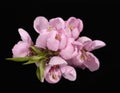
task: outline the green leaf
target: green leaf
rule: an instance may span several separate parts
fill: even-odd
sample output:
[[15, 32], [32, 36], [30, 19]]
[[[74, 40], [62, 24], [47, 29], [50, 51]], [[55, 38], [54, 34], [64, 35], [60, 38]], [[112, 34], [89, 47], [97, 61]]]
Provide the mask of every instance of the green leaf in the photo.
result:
[[32, 51], [39, 55], [40, 53], [41, 55], [41, 53], [40, 49], [36, 48], [35, 46], [31, 46]]
[[40, 80], [40, 71], [39, 67], [37, 67], [36, 74], [38, 79]]
[[23, 64], [24, 65], [32, 64], [38, 62], [43, 59], [44, 59], [44, 57], [34, 56], [32, 57], [31, 57], [29, 61]]
[[6, 58], [6, 60], [14, 61], [18, 62], [22, 62], [27, 61], [32, 57], [16, 57], [12, 58]]
[[31, 60], [25, 63], [22, 64], [25, 65], [36, 63], [37, 61], [32, 60], [34, 61], [31, 61]]
[[46, 63], [47, 62], [44, 61], [40, 62], [40, 64], [38, 68], [37, 66], [36, 74], [38, 78], [41, 82], [43, 82], [44, 76], [45, 65]]
[[45, 57], [39, 56], [32, 56], [30, 59], [30, 60], [37, 61], [37, 62]]

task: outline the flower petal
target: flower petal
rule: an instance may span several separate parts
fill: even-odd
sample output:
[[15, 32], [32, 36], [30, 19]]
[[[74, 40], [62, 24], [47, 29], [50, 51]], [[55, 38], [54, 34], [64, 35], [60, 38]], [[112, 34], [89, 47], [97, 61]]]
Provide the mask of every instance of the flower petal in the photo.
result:
[[80, 33], [83, 29], [83, 21], [81, 19], [77, 19], [79, 23], [78, 28]]
[[63, 34], [61, 35], [60, 46], [59, 45], [60, 49], [66, 48], [65, 47], [67, 44], [67, 37]]
[[93, 72], [94, 71], [98, 70], [100, 65], [99, 61], [92, 53], [88, 52], [86, 52], [87, 58], [88, 56], [87, 61], [86, 59], [83, 63], [89, 70]]
[[35, 29], [37, 33], [41, 33], [41, 30], [46, 29], [48, 29], [49, 24], [48, 20], [44, 17], [42, 16], [38, 16], [40, 17], [36, 17], [34, 21], [34, 29]]
[[[79, 35], [80, 35], [80, 32], [82, 31], [83, 28], [83, 23], [82, 20], [79, 19], [76, 19], [75, 17], [71, 17], [66, 21], [66, 27], [69, 28], [66, 30], [68, 35], [68, 36], [71, 36], [72, 38], [74, 38], [74, 39], [78, 38]], [[70, 35], [71, 34], [71, 35]]]
[[69, 27], [70, 25], [75, 26], [77, 25], [76, 20], [76, 18], [74, 17], [70, 17], [66, 22], [66, 26]]
[[23, 57], [27, 56], [30, 52], [29, 48], [29, 44], [22, 41], [20, 41], [16, 44], [15, 44], [13, 48], [12, 47], [13, 57]]
[[81, 19], [76, 19], [75, 17], [71, 17], [67, 20], [66, 25], [67, 27], [72, 26], [74, 28], [78, 28], [78, 29], [79, 35], [82, 30], [83, 28], [83, 23]]
[[65, 32], [64, 32], [67, 37], [70, 38], [72, 37], [72, 33], [70, 29], [67, 27], [66, 29], [65, 27]]
[[65, 23], [63, 19], [59, 17], [58, 18], [54, 18], [49, 21], [50, 26], [57, 29], [58, 30], [64, 29], [65, 25]]
[[75, 28], [72, 32], [72, 36], [74, 39], [78, 38], [80, 33], [79, 32], [77, 28]]
[[93, 41], [91, 39], [85, 36], [81, 36], [83, 37], [80, 37], [77, 41], [83, 44], [84, 44], [88, 42]]
[[61, 68], [60, 66], [63, 77], [71, 81], [75, 81], [76, 79], [76, 73], [75, 69], [71, 66], [61, 66]]
[[66, 48], [61, 50], [60, 53], [60, 54], [63, 58], [67, 60], [72, 58], [72, 55], [74, 51], [74, 47], [70, 44], [68, 44]]
[[55, 69], [57, 70], [52, 70], [46, 74], [45, 79], [46, 81], [53, 84], [59, 82], [61, 78], [61, 73], [59, 69]]
[[78, 41], [75, 41], [71, 43], [78, 48], [78, 52], [79, 51], [83, 48], [83, 44]]
[[49, 32], [44, 32], [42, 33], [38, 36], [38, 37], [36, 41], [36, 46], [40, 48], [44, 48], [44, 50], [47, 46], [47, 41]]
[[55, 56], [51, 58], [49, 62], [49, 65], [53, 66], [56, 65], [60, 65], [67, 64], [67, 62], [65, 60], [58, 56]]
[[49, 33], [49, 38], [47, 40], [47, 46], [49, 50], [56, 51], [59, 49], [59, 44], [60, 44], [59, 40], [56, 39], [57, 32], [55, 31], [53, 31]]
[[[49, 72], [52, 66], [48, 64], [47, 63], [45, 69], [44, 73], [44, 77], [46, 77], [46, 76]], [[36, 66], [38, 65], [37, 63]], [[39, 62], [39, 64], [40, 64], [40, 63]]]
[[72, 63], [69, 63], [76, 67], [80, 67], [80, 69], [84, 61], [81, 56], [82, 56], [82, 52], [78, 52], [80, 53], [76, 56], [72, 58], [70, 62]]
[[87, 51], [91, 51], [97, 49], [98, 49], [105, 46], [106, 45], [103, 41], [97, 40], [93, 40], [95, 41], [90, 42], [84, 46]]
[[78, 55], [78, 48], [76, 47], [74, 47], [74, 51], [71, 58], [73, 58]]
[[30, 44], [32, 44], [32, 41], [30, 36], [24, 29], [20, 28], [19, 27], [18, 31], [20, 35], [22, 40], [27, 43]]

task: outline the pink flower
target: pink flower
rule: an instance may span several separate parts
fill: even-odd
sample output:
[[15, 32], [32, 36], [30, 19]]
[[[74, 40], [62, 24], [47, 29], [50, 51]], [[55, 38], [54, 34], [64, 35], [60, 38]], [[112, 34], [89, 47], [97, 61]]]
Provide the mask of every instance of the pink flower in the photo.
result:
[[45, 48], [43, 49], [48, 48], [49, 50], [58, 51], [56, 50], [61, 49], [65, 48], [67, 40], [67, 39], [63, 32], [64, 30], [63, 31], [65, 24], [64, 22], [61, 18], [57, 17], [59, 18], [55, 18], [51, 19], [48, 23], [48, 20], [44, 17], [37, 17], [34, 22], [34, 27], [37, 32], [40, 33], [40, 34], [37, 39], [36, 42], [36, 46], [41, 48]]
[[53, 31], [49, 33], [49, 36], [47, 40], [47, 45], [48, 49], [55, 51], [59, 50], [57, 49], [61, 49], [65, 48], [67, 41], [67, 39], [65, 35], [63, 34], [60, 35], [57, 31]]
[[78, 40], [79, 42], [83, 44], [83, 48], [80, 50], [78, 55], [69, 61], [69, 63], [73, 65], [84, 69], [85, 68], [87, 67], [90, 71], [97, 71], [95, 70], [99, 69], [99, 65], [100, 65], [99, 61], [93, 54], [88, 51], [90, 51], [103, 47], [106, 45], [103, 41], [97, 40], [92, 41], [90, 38], [86, 37], [80, 37]]
[[82, 46], [81, 43], [80, 43], [76, 41], [75, 42], [73, 38], [69, 38], [67, 44], [65, 48], [60, 51], [60, 56], [66, 60], [68, 60], [76, 56], [77, 55], [79, 50], [81, 50]]
[[59, 17], [51, 19], [48, 23], [48, 20], [44, 17], [41, 16], [37, 17], [34, 21], [34, 28], [39, 34], [43, 32], [44, 32], [45, 28], [47, 31], [55, 30], [61, 33], [63, 30], [65, 26], [65, 23], [63, 19]]
[[36, 74], [37, 76], [40, 81], [43, 82], [44, 82], [45, 79], [48, 83], [55, 84], [53, 83], [58, 83], [62, 77], [71, 81], [75, 81], [77, 76], [77, 75], [76, 71], [74, 67], [78, 67], [84, 69], [86, 68], [90, 70], [91, 72], [99, 69], [100, 63], [97, 57], [92, 53], [90, 52], [92, 51], [100, 48], [106, 46], [106, 45], [103, 41], [99, 40], [91, 40], [90, 38], [83, 36], [84, 37], [79, 37], [79, 36], [83, 29], [83, 22], [81, 19], [73, 17], [71, 17], [67, 20], [65, 21], [61, 18], [59, 17], [53, 18], [49, 20], [42, 16], [37, 16], [39, 17], [36, 17], [33, 23], [33, 26], [36, 32], [39, 34], [34, 45], [30, 36], [24, 29], [20, 28], [18, 30], [19, 33], [21, 38], [21, 42], [20, 40], [17, 44], [16, 43], [12, 49], [13, 57], [15, 58], [7, 58], [7, 60], [20, 62], [24, 61], [27, 63], [23, 63], [26, 65], [35, 63], [36, 67], [37, 65]]
[[48, 29], [49, 25], [48, 21], [45, 17], [39, 16], [41, 17], [37, 17], [34, 21], [34, 22], [33, 26], [37, 33], [41, 33], [44, 29]]
[[69, 37], [71, 37], [75, 39], [79, 37], [80, 33], [81, 32], [83, 28], [83, 24], [82, 20], [78, 19], [77, 19], [74, 17], [70, 17], [66, 22], [66, 27], [65, 32], [66, 30], [66, 35]]
[[19, 28], [18, 31], [21, 37], [22, 41], [20, 41], [16, 44], [14, 46], [12, 50], [13, 54], [13, 57], [24, 57], [30, 54], [30, 50], [29, 49], [30, 47], [33, 43], [30, 36], [29, 35], [26, 31], [21, 28]]
[[76, 79], [76, 72], [74, 68], [70, 66], [68, 66], [66, 61], [60, 57], [59, 56], [55, 56], [51, 58], [47, 66], [46, 65], [45, 74], [45, 80], [50, 83], [55, 83], [59, 82], [62, 76], [67, 79], [71, 81], [77, 80]]
[[63, 19], [59, 17], [55, 18], [54, 18], [49, 21], [49, 26], [52, 28], [56, 29], [59, 33], [63, 33], [65, 27], [65, 23]]
[[42, 48], [46, 49], [47, 47], [49, 50], [56, 51], [59, 49], [61, 49], [65, 48], [67, 42], [67, 38], [64, 34], [60, 34], [56, 31], [54, 30], [50, 32], [44, 32], [39, 35], [36, 41], [36, 46]]
[[34, 45], [40, 48], [46, 49], [47, 45], [47, 41], [49, 33], [50, 32], [45, 31], [46, 30], [46, 28], [44, 31], [44, 32], [41, 33], [36, 40], [36, 45]]

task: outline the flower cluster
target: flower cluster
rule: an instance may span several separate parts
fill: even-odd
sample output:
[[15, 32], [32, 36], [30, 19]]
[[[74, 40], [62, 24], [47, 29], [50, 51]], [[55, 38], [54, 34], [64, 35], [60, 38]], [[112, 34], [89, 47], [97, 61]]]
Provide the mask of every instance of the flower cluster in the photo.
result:
[[43, 83], [45, 79], [48, 83], [55, 83], [59, 82], [62, 77], [71, 81], [75, 81], [77, 76], [76, 73], [75, 67], [78, 67], [82, 69], [88, 68], [91, 72], [94, 71], [98, 70], [100, 65], [99, 60], [90, 52], [92, 51], [99, 48], [103, 47], [106, 45], [103, 41], [97, 40], [92, 40], [89, 38], [85, 36], [80, 36], [81, 31], [82, 33], [83, 27], [83, 23], [81, 19], [73, 17], [71, 17], [67, 20], [65, 21], [61, 18], [59, 17], [51, 19], [48, 21], [45, 17], [41, 16], [35, 18], [33, 25], [33, 26], [35, 30], [38, 34], [35, 44], [32, 40], [30, 36], [24, 29], [20, 28], [18, 30], [22, 40], [15, 44], [12, 50], [13, 56], [13, 58], [7, 58], [7, 60], [10, 60], [20, 62], [25, 62], [22, 64], [31, 64], [35, 63], [36, 67], [37, 67], [36, 72], [36, 74], [39, 80]]

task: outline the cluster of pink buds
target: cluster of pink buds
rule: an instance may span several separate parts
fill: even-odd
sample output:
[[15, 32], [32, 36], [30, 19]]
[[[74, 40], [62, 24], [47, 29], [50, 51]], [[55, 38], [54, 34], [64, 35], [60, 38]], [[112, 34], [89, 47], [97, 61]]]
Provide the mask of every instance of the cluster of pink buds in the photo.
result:
[[20, 40], [17, 44], [16, 43], [12, 49], [13, 57], [11, 58], [7, 58], [7, 60], [9, 60], [19, 62], [25, 62], [22, 64], [35, 64], [37, 68], [36, 70], [36, 74], [38, 78], [41, 82], [47, 81], [49, 83], [55, 83], [59, 82], [62, 77], [71, 81], [75, 81], [77, 76], [76, 73], [75, 67], [78, 67], [82, 69], [88, 68], [91, 72], [98, 70], [100, 65], [98, 58], [94, 56], [94, 54], [90, 52], [92, 51], [105, 46], [106, 45], [103, 41], [97, 40], [92, 40], [89, 38], [85, 36], [80, 36], [81, 31], [82, 33], [83, 27], [83, 23], [81, 19], [73, 17], [71, 17], [67, 20], [65, 21], [61, 18], [59, 17], [51, 19], [49, 21], [44, 17], [42, 16], [38, 16], [40, 17], [35, 18], [33, 25], [33, 26], [35, 30], [38, 34], [35, 44], [32, 40], [30, 36], [24, 29], [20, 28], [19, 27], [18, 31], [21, 37], [21, 42]]

